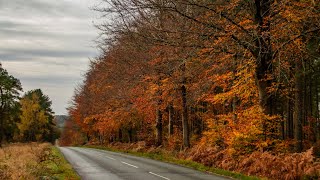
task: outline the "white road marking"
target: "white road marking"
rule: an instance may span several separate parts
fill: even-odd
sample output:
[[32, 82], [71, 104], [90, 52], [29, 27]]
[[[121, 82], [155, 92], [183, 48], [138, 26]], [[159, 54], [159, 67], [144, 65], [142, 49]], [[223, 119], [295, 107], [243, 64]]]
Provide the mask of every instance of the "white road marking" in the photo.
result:
[[171, 180], [169, 178], [162, 176], [152, 172], [148, 172], [151, 174], [162, 178], [167, 180]]
[[136, 166], [122, 161], [120, 162], [129, 166], [131, 166], [135, 168], [139, 168]]
[[107, 158], [113, 160], [117, 160], [113, 158], [108, 156], [104, 156]]

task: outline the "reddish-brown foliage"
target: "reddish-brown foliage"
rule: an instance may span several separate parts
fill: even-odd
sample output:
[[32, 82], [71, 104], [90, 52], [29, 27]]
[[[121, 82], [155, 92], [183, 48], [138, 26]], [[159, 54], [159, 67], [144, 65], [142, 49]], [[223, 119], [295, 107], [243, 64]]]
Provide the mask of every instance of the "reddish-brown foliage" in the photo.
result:
[[257, 151], [247, 155], [234, 156], [227, 150], [223, 150], [213, 147], [195, 146], [189, 151], [185, 154], [181, 154], [181, 157], [195, 161], [206, 165], [224, 169], [232, 171], [241, 172], [248, 175], [252, 175], [256, 176], [265, 177], [272, 179], [283, 179], [287, 180], [292, 179], [302, 179], [303, 177], [314, 178], [320, 178], [320, 166], [319, 159], [317, 159], [312, 155], [313, 150], [312, 148], [307, 151], [303, 153], [283, 154], [275, 155], [270, 152], [261, 152]]
[[[312, 176], [317, 165], [310, 157], [311, 146], [319, 137], [319, 102], [320, 62], [319, 40], [320, 24], [319, 2], [308, 0], [294, 2], [290, 0], [276, 1], [263, 0], [259, 1], [232, 0], [202, 1], [180, 0], [168, 1], [146, 1], [128, 0], [122, 3], [110, 2], [110, 7], [99, 9], [103, 13], [110, 13], [123, 21], [99, 26], [103, 33], [109, 35], [104, 41], [102, 54], [91, 62], [83, 83], [76, 91], [70, 111], [70, 115], [77, 124], [89, 143], [112, 144], [119, 142], [133, 142], [144, 141], [151, 145], [156, 145], [171, 151], [184, 149], [191, 145], [191, 150], [182, 152], [181, 156], [212, 166], [273, 178], [298, 178], [305, 174]], [[308, 152], [299, 154], [287, 154], [294, 151], [301, 153], [302, 149]], [[274, 155], [286, 152], [286, 155]], [[318, 151], [316, 145], [314, 152]]]

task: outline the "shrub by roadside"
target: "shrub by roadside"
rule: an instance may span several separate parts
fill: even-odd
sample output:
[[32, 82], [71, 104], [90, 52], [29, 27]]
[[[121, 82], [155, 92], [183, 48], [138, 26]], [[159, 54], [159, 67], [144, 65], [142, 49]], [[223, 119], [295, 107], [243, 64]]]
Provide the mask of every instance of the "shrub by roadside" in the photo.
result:
[[262, 177], [266, 177], [269, 179], [287, 180], [304, 179], [320, 179], [320, 160], [314, 157], [312, 148], [305, 152], [301, 153], [296, 153], [280, 154], [276, 155], [269, 152], [254, 152], [250, 154], [234, 157], [229, 153], [225, 150], [220, 150], [216, 148], [210, 148], [202, 146], [196, 146], [186, 152], [180, 154], [180, 158], [188, 159], [194, 161], [198, 162], [207, 166], [220, 168], [231, 171], [240, 172], [247, 175], [252, 175]]
[[72, 168], [65, 160], [57, 148], [52, 146], [48, 143], [31, 143], [25, 144], [20, 143], [8, 145], [0, 149], [0, 179], [64, 179], [79, 179], [78, 175], [74, 172]]

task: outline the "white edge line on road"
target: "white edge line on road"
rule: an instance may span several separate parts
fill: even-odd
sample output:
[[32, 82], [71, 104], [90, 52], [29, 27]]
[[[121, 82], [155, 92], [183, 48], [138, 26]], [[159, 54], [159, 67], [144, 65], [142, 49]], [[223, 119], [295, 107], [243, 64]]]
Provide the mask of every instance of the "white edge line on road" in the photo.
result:
[[148, 172], [151, 174], [162, 178], [167, 180], [171, 180], [169, 178], [162, 176], [152, 172]]
[[108, 156], [104, 156], [107, 158], [113, 160], [117, 160], [113, 158]]
[[120, 162], [129, 166], [131, 166], [135, 168], [139, 168], [136, 166], [122, 161]]

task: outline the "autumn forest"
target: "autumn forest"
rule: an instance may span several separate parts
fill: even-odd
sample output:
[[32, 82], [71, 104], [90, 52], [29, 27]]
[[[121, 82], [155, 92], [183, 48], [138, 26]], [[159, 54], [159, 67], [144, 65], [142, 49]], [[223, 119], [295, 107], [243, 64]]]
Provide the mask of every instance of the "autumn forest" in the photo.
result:
[[[319, 166], [312, 157], [320, 157], [320, 97], [320, 2], [315, 0], [150, 0], [105, 0], [93, 9], [101, 15], [101, 21], [95, 25], [100, 31], [98, 46], [101, 55], [91, 60], [89, 70], [85, 73], [83, 83], [76, 88], [72, 103], [68, 110], [70, 118], [61, 139], [61, 143], [67, 145], [77, 145], [87, 143], [104, 145], [108, 144], [125, 143], [134, 144], [142, 141], [146, 147], [159, 147], [170, 152], [185, 152], [182, 156], [207, 165], [276, 179], [294, 179], [306, 174], [319, 177]], [[296, 162], [305, 162], [299, 167]], [[262, 170], [264, 166], [269, 166], [267, 170]]]
[[2, 68], [0, 63], [0, 149], [3, 143], [22, 142], [49, 142], [54, 143], [59, 136], [59, 132], [54, 123], [54, 113], [51, 108], [52, 103], [48, 96], [43, 93], [41, 89], [30, 90], [20, 97], [20, 94], [23, 90], [20, 80], [9, 74], [6, 69]]

